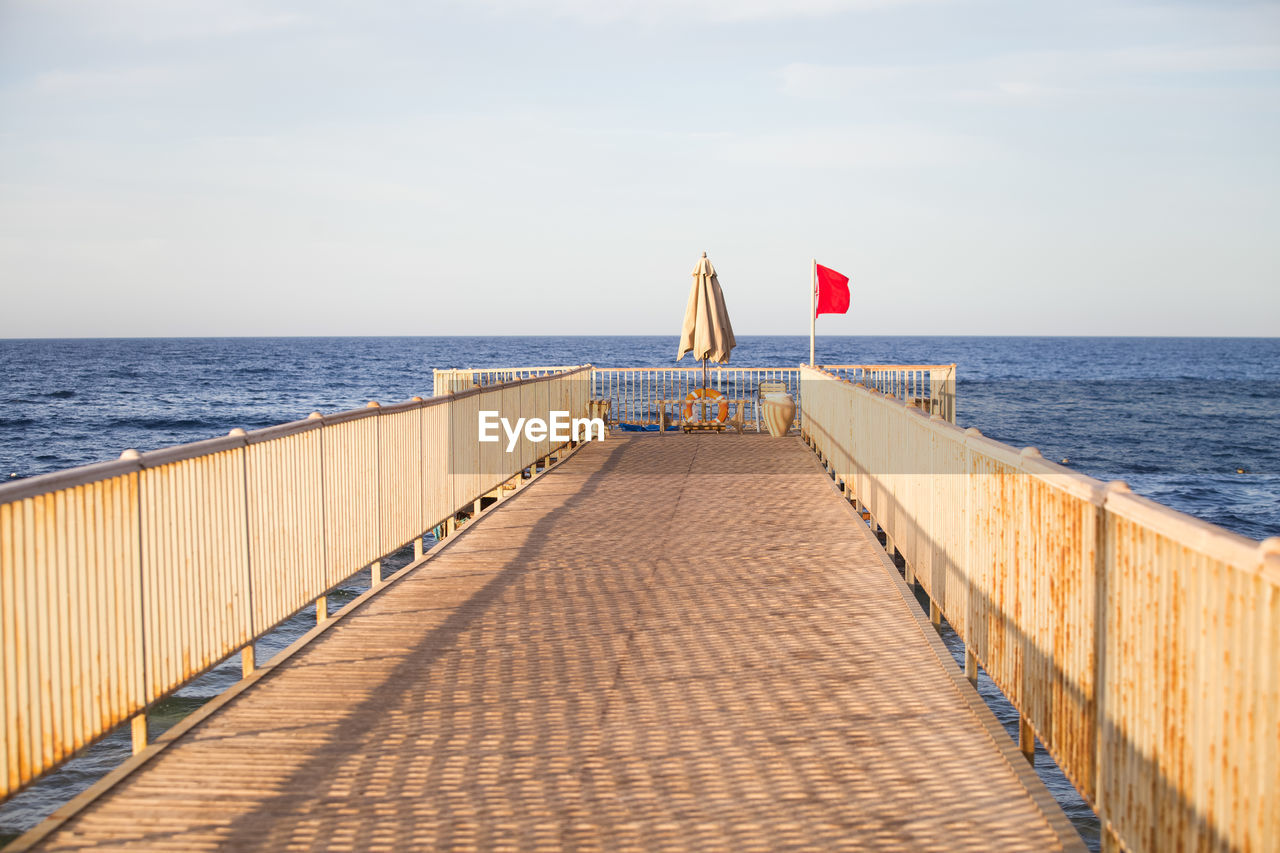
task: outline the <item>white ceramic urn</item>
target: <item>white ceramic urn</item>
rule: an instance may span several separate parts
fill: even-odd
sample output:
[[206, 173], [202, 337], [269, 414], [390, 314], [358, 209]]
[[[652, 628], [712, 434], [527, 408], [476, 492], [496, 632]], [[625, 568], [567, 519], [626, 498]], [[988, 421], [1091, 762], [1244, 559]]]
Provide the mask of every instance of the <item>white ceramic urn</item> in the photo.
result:
[[771, 436], [780, 437], [787, 435], [796, 412], [796, 405], [794, 399], [786, 392], [771, 392], [763, 395], [761, 403], [763, 418]]

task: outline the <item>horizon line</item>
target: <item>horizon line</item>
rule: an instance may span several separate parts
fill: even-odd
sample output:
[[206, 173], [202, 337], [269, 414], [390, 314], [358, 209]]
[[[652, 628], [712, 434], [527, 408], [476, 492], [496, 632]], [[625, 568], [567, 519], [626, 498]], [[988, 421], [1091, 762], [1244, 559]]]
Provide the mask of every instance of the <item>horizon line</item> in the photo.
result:
[[[166, 340], [233, 340], [278, 339], [453, 339], [500, 338], [514, 339], [551, 338], [679, 338], [679, 333], [631, 333], [617, 334], [561, 333], [537, 334], [436, 334], [420, 335], [398, 334], [234, 334], [184, 335], [112, 335], [0, 337], [0, 342]], [[877, 334], [816, 335], [817, 339], [852, 338], [870, 339], [883, 338], [928, 339], [979, 338], [1014, 339], [1096, 339], [1115, 338], [1141, 340], [1214, 339], [1253, 340], [1280, 340], [1280, 336], [1224, 334], [1082, 334], [916, 334]], [[742, 333], [743, 338], [807, 338], [802, 334], [768, 334]]]

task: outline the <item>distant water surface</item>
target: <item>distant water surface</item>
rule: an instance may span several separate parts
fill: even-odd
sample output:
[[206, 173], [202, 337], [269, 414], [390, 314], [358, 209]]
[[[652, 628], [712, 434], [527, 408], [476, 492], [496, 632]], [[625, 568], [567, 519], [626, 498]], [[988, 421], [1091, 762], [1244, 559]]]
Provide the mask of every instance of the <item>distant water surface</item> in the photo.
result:
[[[1140, 493], [1254, 539], [1280, 534], [1280, 339], [924, 337], [820, 337], [817, 358], [822, 363], [958, 364], [958, 423], [1015, 446], [1037, 446], [1045, 457], [1104, 480], [1125, 479]], [[300, 338], [0, 340], [0, 482], [113, 458], [126, 448], [146, 450], [299, 419], [316, 410], [330, 412], [431, 394], [432, 368], [593, 363], [600, 366], [658, 366], [674, 364], [675, 336], [619, 337]], [[128, 732], [117, 732], [0, 809], [0, 841], [29, 827], [129, 754]], [[808, 339], [803, 337], [743, 336], [733, 354], [733, 366], [793, 366], [808, 358]], [[159, 707], [152, 724], [159, 732], [237, 680], [239, 667], [230, 662], [185, 687]], [[1037, 761], [1044, 779], [1087, 839], [1096, 846], [1096, 826], [1067, 783], [1043, 758]], [[305, 610], [258, 646], [264, 659], [306, 631], [314, 618]], [[1007, 728], [1016, 727], [1016, 714], [985, 679], [979, 687]], [[335, 606], [364, 588], [357, 582], [335, 593]]]
[[[820, 337], [820, 363], [958, 363], [958, 422], [1016, 446], [1037, 445], [1046, 457], [1105, 480], [1126, 479], [1139, 492], [1254, 538], [1280, 534], [1280, 393], [1280, 339], [1134, 338]], [[257, 428], [328, 411], [430, 395], [432, 368], [592, 363], [602, 366], [656, 366], [673, 364], [676, 337], [269, 338], [0, 341], [0, 478], [31, 475], [117, 457], [124, 448], [148, 449], [223, 435], [232, 427]], [[744, 336], [732, 357], [735, 366], [793, 366], [808, 358], [808, 338]]]

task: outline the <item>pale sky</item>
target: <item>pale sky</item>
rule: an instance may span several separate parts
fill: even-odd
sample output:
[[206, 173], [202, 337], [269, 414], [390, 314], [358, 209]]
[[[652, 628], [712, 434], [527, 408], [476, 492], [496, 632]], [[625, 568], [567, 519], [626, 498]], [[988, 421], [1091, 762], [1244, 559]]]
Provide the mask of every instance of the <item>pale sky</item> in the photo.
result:
[[201, 0], [0, 0], [0, 337], [79, 336], [677, 333], [695, 260], [704, 249], [715, 263], [738, 334], [806, 334], [809, 258], [851, 276], [850, 314], [819, 319], [820, 334], [1280, 334], [1280, 3], [978, 0], [520, 0], [396, 2]]

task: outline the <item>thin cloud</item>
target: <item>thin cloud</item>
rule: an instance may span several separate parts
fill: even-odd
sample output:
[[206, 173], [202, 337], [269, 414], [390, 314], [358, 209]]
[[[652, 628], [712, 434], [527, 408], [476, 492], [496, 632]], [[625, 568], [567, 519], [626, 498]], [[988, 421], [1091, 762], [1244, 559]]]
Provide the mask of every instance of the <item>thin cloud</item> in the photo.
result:
[[983, 98], [993, 100], [1031, 100], [1079, 93], [1078, 85], [1067, 85], [1063, 81], [1074, 76], [1063, 69], [1076, 61], [1064, 53], [1045, 52], [1007, 56], [961, 63], [902, 66], [840, 66], [799, 63], [788, 65], [778, 72], [781, 93], [792, 97], [806, 99], [837, 99], [864, 94], [891, 95], [897, 97], [971, 100]]
[[1117, 84], [1139, 75], [1167, 76], [1173, 84], [1181, 75], [1272, 71], [1280, 69], [1280, 45], [1254, 44], [1210, 47], [1152, 46], [1090, 51], [1045, 51], [1009, 54], [956, 63], [908, 65], [823, 65], [807, 63], [791, 63], [778, 71], [779, 89], [784, 95], [804, 99], [837, 99], [871, 93], [921, 98], [1028, 102], [1116, 90]]
[[189, 68], [170, 66], [147, 66], [113, 69], [67, 70], [60, 69], [39, 74], [32, 78], [27, 87], [34, 95], [55, 97], [62, 96], [100, 98], [126, 96], [136, 94], [149, 94], [159, 89], [173, 89], [188, 85], [193, 78]]
[[591, 22], [640, 21], [647, 23], [670, 22], [725, 22], [817, 18], [904, 6], [946, 2], [950, 0], [619, 0], [603, 3], [592, 0], [484, 0], [484, 6], [495, 12], [506, 14], [539, 13]]
[[782, 93], [793, 97], [811, 99], [837, 98], [855, 92], [881, 86], [900, 87], [914, 77], [919, 77], [923, 69], [903, 66], [874, 66], [824, 65], [808, 63], [793, 63], [786, 66], [779, 72]]
[[825, 129], [733, 138], [723, 145], [723, 155], [731, 161], [756, 166], [814, 169], [870, 169], [940, 167], [993, 159], [999, 153], [992, 142], [978, 137], [911, 127], [877, 126], [852, 129]]
[[1280, 70], [1280, 44], [1247, 44], [1241, 45], [1190, 48], [1177, 46], [1139, 47], [1107, 52], [1101, 57], [1108, 68], [1172, 74], [1191, 73], [1212, 73]]
[[74, 0], [45, 0], [39, 3], [26, 3], [27, 10], [37, 12], [47, 20], [86, 34], [138, 42], [157, 42], [231, 37], [284, 30], [299, 25], [306, 17], [294, 9], [283, 8], [279, 3], [255, 3], [244, 0], [115, 0], [109, 3], [85, 3]]

